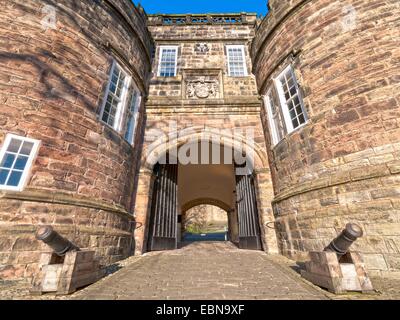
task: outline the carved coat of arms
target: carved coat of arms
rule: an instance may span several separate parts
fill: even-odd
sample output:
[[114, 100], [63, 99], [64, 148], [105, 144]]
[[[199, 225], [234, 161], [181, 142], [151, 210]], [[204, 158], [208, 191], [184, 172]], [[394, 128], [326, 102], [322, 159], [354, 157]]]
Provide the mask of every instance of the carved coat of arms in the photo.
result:
[[195, 47], [195, 51], [201, 53], [208, 53], [210, 49], [209, 50], [208, 44], [204, 43], [197, 43]]
[[187, 81], [187, 98], [196, 98], [201, 99], [214, 98], [218, 98], [219, 88], [219, 84], [217, 80], [206, 80], [205, 77], [201, 77], [200, 79], [196, 80], [191, 80]]

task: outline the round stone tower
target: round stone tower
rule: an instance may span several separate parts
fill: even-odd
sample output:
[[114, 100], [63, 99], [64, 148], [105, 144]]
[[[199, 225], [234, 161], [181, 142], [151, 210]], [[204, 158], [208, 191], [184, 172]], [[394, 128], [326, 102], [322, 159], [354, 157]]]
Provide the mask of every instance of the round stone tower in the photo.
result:
[[2, 32], [0, 52], [0, 224], [0, 278], [30, 278], [36, 271], [40, 253], [50, 249], [34, 239], [34, 232], [38, 225], [49, 225], [80, 247], [94, 249], [104, 266], [131, 255], [134, 247], [133, 233], [134, 225], [133, 210], [136, 179], [139, 163], [144, 115], [144, 99], [147, 95], [148, 76], [150, 72], [152, 41], [147, 29], [147, 19], [143, 9], [126, 0], [75, 1], [67, 0], [15, 0], [3, 1], [0, 21]]
[[400, 106], [400, 7], [398, 1], [363, 1], [293, 0], [287, 1], [269, 0], [270, 13], [259, 25], [252, 46], [252, 56], [260, 93], [264, 99], [264, 107], [262, 113], [275, 192], [275, 198], [273, 204], [280, 250], [286, 256], [305, 259], [307, 251], [322, 250], [349, 221], [362, 225], [365, 236], [354, 245], [353, 249], [361, 252], [370, 271], [400, 271], [400, 130], [399, 126]]

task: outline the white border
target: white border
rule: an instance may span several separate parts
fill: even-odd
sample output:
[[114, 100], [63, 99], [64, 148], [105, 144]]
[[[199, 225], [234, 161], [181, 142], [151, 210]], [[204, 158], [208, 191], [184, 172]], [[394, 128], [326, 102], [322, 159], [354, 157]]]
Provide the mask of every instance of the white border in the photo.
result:
[[176, 54], [175, 55], [175, 63], [174, 76], [172, 77], [176, 77], [177, 75], [177, 66], [179, 50], [179, 46], [160, 46], [159, 49], [158, 69], [157, 76], [160, 77], [161, 77], [161, 63], [164, 49], [165, 50], [171, 49], [175, 50]]
[[[228, 76], [233, 77], [246, 77], [248, 76], [247, 63], [245, 51], [245, 46], [243, 45], [226, 45], [226, 50], [228, 65]], [[231, 74], [230, 60], [229, 49], [237, 49], [237, 48], [241, 50], [243, 59], [244, 75], [242, 76], [235, 76]]]
[[8, 148], [12, 138], [20, 140], [23, 142], [29, 142], [33, 143], [33, 147], [30, 154], [26, 165], [20, 180], [19, 185], [15, 187], [11, 186], [0, 185], [0, 190], [15, 191], [20, 192], [24, 190], [26, 186], [29, 177], [31, 173], [31, 169], [33, 164], [37, 157], [38, 151], [41, 144], [41, 141], [25, 137], [20, 136], [13, 134], [7, 134], [6, 138], [3, 143], [2, 147], [0, 150], [0, 162], [2, 161]]

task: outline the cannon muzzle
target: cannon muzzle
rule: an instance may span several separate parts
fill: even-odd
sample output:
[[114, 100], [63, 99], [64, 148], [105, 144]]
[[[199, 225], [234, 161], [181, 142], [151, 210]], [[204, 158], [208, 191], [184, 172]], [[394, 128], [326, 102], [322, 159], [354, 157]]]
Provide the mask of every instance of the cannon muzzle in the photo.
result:
[[67, 252], [74, 251], [80, 251], [80, 249], [71, 242], [63, 237], [58, 233], [50, 226], [44, 226], [38, 228], [35, 235], [37, 239], [42, 241], [52, 248], [58, 256], [64, 256]]
[[363, 232], [361, 227], [353, 223], [349, 223], [339, 236], [330, 243], [323, 251], [331, 251], [336, 252], [339, 258], [345, 255], [348, 251], [351, 245], [359, 238], [363, 236]]

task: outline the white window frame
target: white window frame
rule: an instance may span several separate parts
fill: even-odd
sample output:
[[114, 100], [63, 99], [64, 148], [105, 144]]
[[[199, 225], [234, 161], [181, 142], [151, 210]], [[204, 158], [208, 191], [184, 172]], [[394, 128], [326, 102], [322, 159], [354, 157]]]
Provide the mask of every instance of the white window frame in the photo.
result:
[[[131, 90], [131, 98], [130, 102], [127, 106], [126, 111], [126, 122], [125, 126], [124, 139], [133, 146], [135, 141], [137, 126], [142, 99], [142, 95], [141, 93], [136, 86], [133, 86]], [[126, 135], [128, 131], [128, 127], [129, 115], [132, 114], [134, 120], [132, 131], [132, 136], [131, 140], [126, 139]], [[135, 102], [135, 104], [133, 112], [131, 112], [132, 100], [135, 94], [139, 95], [138, 96]]]
[[[308, 116], [306, 110], [304, 106], [303, 99], [299, 87], [298, 82], [293, 69], [291, 65], [289, 65], [274, 79], [275, 85], [277, 89], [283, 115], [288, 133], [289, 134], [299, 129], [307, 124], [308, 120]], [[289, 70], [295, 83], [295, 85], [297, 94], [305, 121], [304, 123], [295, 128], [293, 126], [292, 120], [289, 112], [289, 108], [284, 92], [282, 84], [282, 79]]]
[[[265, 109], [267, 113], [268, 121], [269, 126], [271, 135], [272, 145], [275, 146], [281, 141], [284, 139], [285, 133], [285, 132], [282, 133], [282, 137], [280, 140], [279, 136], [278, 129], [275, 124], [272, 109], [272, 104], [270, 104], [275, 102], [271, 101], [272, 89], [272, 88], [268, 90], [267, 94], [263, 96], [263, 98]], [[280, 106], [277, 105], [276, 108], [278, 108], [277, 112], [280, 114], [280, 109], [279, 111]], [[280, 119], [279, 117], [278, 122]]]
[[[128, 94], [131, 81], [131, 76], [127, 73], [123, 67], [114, 60], [113, 61], [111, 69], [109, 76], [107, 88], [101, 110], [99, 118], [101, 122], [119, 132], [122, 130], [123, 119], [123, 115], [126, 108]], [[103, 117], [107, 101], [110, 91], [111, 84], [113, 75], [116, 67], [118, 67], [124, 74], [126, 78], [123, 87], [121, 96], [121, 100], [118, 105], [116, 114], [115, 119], [114, 126], [111, 126], [108, 122], [103, 121]]]
[[158, 77], [167, 77], [165, 76], [161, 76], [161, 64], [164, 50], [175, 50], [175, 61], [174, 72], [174, 76], [170, 76], [172, 77], [176, 77], [177, 75], [178, 53], [179, 55], [179, 46], [160, 46], [159, 52], [159, 56], [158, 71], [157, 73]]
[[22, 142], [21, 147], [24, 142], [29, 142], [34, 144], [28, 158], [28, 160], [21, 176], [18, 186], [12, 186], [0, 185], [0, 190], [15, 191], [20, 192], [24, 190], [26, 186], [29, 177], [31, 173], [32, 166], [37, 157], [38, 153], [41, 143], [41, 141], [25, 137], [20, 136], [13, 134], [7, 134], [7, 135], [0, 150], [0, 163], [2, 162], [6, 152], [9, 147], [11, 140], [14, 139], [21, 140]]
[[[228, 76], [233, 77], [247, 77], [248, 75], [247, 63], [245, 50], [245, 46], [243, 45], [227, 45], [226, 48], [227, 59], [228, 65]], [[244, 75], [242, 76], [232, 75], [231, 66], [231, 58], [229, 53], [229, 49], [240, 49], [242, 54], [243, 62]]]

